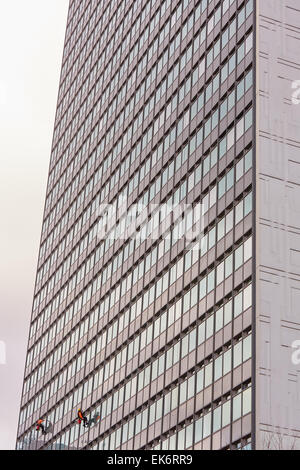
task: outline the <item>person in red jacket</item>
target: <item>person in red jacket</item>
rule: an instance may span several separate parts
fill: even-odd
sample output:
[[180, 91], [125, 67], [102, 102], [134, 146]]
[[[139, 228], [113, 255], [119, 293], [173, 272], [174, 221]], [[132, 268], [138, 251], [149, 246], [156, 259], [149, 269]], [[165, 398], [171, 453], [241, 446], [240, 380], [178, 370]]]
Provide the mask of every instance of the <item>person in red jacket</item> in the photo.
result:
[[83, 425], [84, 427], [88, 427], [88, 421], [86, 417], [82, 411], [80, 407], [78, 410], [78, 424], [82, 424], [81, 423], [83, 420]]
[[36, 429], [38, 432], [41, 430], [43, 435], [47, 434], [46, 433], [45, 428], [43, 422], [44, 424], [44, 420], [43, 419], [39, 419], [37, 422]]

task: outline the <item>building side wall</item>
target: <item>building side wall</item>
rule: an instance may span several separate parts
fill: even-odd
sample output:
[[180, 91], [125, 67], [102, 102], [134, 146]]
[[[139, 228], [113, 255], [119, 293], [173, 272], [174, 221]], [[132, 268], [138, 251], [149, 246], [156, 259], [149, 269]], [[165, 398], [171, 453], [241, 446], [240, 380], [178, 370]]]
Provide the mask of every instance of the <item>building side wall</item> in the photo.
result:
[[292, 346], [293, 342], [300, 339], [300, 99], [298, 104], [300, 81], [300, 6], [298, 0], [257, 0], [257, 140], [256, 199], [257, 247], [256, 270], [256, 332], [256, 444], [258, 449], [267, 448], [281, 449], [300, 448], [300, 365], [295, 363], [297, 356], [296, 350]]
[[[144, 449], [163, 450], [250, 449], [252, 445], [252, 298], [253, 160], [253, 99], [254, 95], [253, 0], [71, 0], [67, 27], [39, 259], [18, 432], [17, 449], [33, 448], [39, 439], [35, 424], [41, 417], [54, 424], [46, 435], [42, 449], [67, 449], [123, 450]], [[115, 236], [100, 229], [100, 210], [106, 206]], [[130, 219], [129, 237], [121, 235], [115, 216], [121, 212]], [[180, 234], [184, 221], [198, 235], [194, 242]], [[91, 427], [79, 426], [76, 417], [79, 406], [85, 413]], [[147, 206], [147, 220], [134, 220], [134, 209]], [[173, 225], [167, 228], [166, 206], [173, 209]], [[204, 217], [195, 212], [202, 204]], [[177, 214], [186, 210], [183, 222]], [[130, 234], [136, 221], [139, 229]]]

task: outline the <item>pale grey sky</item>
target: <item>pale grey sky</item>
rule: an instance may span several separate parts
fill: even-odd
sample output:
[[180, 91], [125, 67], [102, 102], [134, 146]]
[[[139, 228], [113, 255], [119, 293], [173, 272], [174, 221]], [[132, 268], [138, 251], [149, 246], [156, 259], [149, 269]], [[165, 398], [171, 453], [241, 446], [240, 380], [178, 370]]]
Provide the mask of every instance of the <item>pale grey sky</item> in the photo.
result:
[[0, 346], [6, 346], [6, 364], [1, 364], [1, 352], [3, 348], [0, 347], [0, 449], [13, 449], [15, 445], [16, 432], [32, 301], [49, 162], [65, 30], [69, 0], [0, 0], [0, 202], [1, 220], [0, 245]]

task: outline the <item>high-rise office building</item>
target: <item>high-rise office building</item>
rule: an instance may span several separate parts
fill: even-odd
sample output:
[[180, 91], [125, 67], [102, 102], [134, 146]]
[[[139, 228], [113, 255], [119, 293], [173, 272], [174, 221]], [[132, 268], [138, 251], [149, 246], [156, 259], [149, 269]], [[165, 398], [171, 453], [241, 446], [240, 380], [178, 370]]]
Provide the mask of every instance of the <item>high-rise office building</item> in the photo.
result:
[[[17, 448], [63, 449], [235, 449], [299, 447], [299, 368], [295, 346], [300, 327], [298, 308], [300, 296], [300, 205], [299, 68], [300, 10], [295, 0], [71, 0], [69, 9], [34, 298], [17, 441]], [[38, 436], [34, 425], [40, 417], [53, 425], [45, 436]], [[78, 407], [85, 412], [89, 426], [79, 425], [76, 418]], [[184, 231], [179, 209], [184, 208]], [[124, 233], [131, 220], [134, 230]]]

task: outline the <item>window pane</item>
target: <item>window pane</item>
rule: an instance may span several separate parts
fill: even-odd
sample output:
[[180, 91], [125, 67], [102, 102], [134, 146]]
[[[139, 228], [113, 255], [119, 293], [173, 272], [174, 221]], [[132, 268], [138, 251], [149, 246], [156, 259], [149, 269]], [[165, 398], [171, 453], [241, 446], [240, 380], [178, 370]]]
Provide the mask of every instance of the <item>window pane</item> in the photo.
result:
[[207, 436], [211, 434], [211, 413], [208, 413], [208, 414], [204, 416], [203, 423], [203, 439], [207, 437]]
[[251, 391], [251, 387], [250, 387], [244, 391], [243, 394], [243, 416], [251, 412], [251, 400], [252, 396]]
[[240, 418], [241, 416], [241, 393], [233, 398], [233, 421]]
[[220, 406], [214, 410], [213, 417], [213, 432], [214, 432], [218, 431], [221, 427], [221, 406]]

